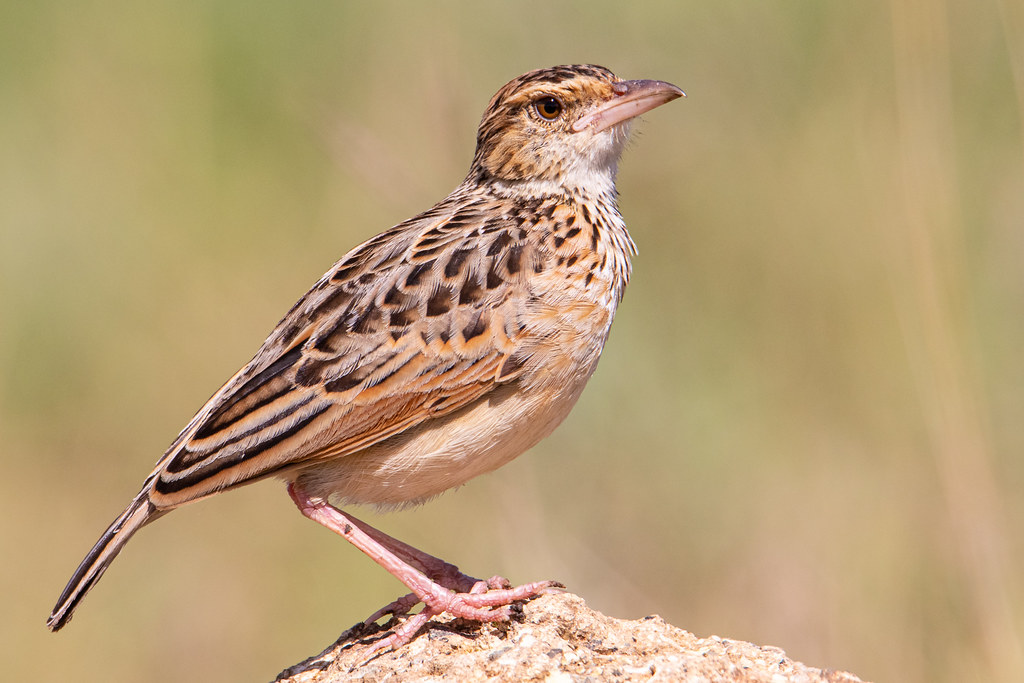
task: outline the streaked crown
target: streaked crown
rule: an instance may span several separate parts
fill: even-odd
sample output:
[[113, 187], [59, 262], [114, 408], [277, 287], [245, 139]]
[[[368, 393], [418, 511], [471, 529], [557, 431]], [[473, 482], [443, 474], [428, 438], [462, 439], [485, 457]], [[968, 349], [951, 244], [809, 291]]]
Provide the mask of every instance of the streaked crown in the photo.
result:
[[603, 189], [613, 182], [618, 160], [628, 137], [630, 121], [634, 116], [684, 94], [677, 87], [658, 81], [623, 81], [606, 68], [594, 65], [570, 65], [534, 70], [514, 79], [501, 88], [490, 101], [478, 130], [476, 152], [470, 176], [478, 182], [498, 180], [508, 183], [528, 181], [554, 182], [564, 189]]

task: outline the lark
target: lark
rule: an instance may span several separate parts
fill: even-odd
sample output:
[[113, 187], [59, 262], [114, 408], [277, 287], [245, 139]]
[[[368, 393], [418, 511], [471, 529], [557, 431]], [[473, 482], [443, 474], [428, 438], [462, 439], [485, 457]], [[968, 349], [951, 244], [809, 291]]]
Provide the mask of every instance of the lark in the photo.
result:
[[466, 179], [437, 205], [359, 245], [343, 257], [291, 308], [248, 363], [210, 398], [169, 447], [128, 507], [106, 530], [72, 576], [46, 623], [58, 631], [131, 537], [144, 526], [180, 506], [268, 477], [282, 479], [299, 511], [347, 539], [406, 585], [411, 592], [369, 617], [367, 624], [391, 614], [392, 631], [372, 645], [375, 651], [408, 642], [430, 618], [441, 613], [481, 622], [507, 620], [526, 599], [561, 588], [555, 581], [542, 581], [515, 587], [499, 576], [480, 582], [458, 568], [388, 536], [336, 507], [363, 503], [389, 509], [420, 503], [507, 463], [545, 438], [569, 413], [595, 369], [629, 277], [635, 247], [617, 207], [616, 170], [634, 117], [683, 95], [676, 86], [656, 80], [621, 80], [603, 66], [575, 65], [532, 70], [508, 83], [493, 96], [479, 124], [474, 158]]

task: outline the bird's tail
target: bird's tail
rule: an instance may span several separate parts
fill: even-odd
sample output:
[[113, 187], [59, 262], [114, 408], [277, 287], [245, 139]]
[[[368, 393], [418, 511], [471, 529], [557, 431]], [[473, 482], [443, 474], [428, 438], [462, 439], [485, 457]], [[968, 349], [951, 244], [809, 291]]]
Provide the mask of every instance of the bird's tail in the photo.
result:
[[47, 627], [55, 632], [67, 624], [78, 604], [98, 580], [126, 543], [141, 527], [165, 513], [159, 510], [149, 501], [147, 490], [143, 490], [128, 507], [107, 529], [79, 566], [62, 593], [47, 621]]

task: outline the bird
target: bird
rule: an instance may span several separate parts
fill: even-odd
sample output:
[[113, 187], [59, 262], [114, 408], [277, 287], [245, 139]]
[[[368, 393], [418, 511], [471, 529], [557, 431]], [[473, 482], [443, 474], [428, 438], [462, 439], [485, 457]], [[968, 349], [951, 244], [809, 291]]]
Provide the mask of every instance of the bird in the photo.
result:
[[46, 623], [53, 632], [61, 629], [130, 538], [143, 527], [180, 506], [266, 478], [281, 479], [302, 514], [341, 535], [401, 581], [411, 592], [372, 615], [365, 624], [390, 615], [394, 627], [373, 646], [396, 649], [410, 641], [430, 618], [443, 613], [478, 622], [505, 621], [521, 611], [521, 602], [564, 587], [551, 580], [515, 586], [500, 576], [478, 581], [451, 564], [390, 537], [341, 509], [356, 504], [388, 509], [417, 505], [511, 461], [550, 434], [569, 413], [595, 369], [626, 286], [636, 248], [618, 208], [615, 179], [633, 118], [685, 94], [663, 80], [621, 80], [605, 67], [580, 64], [537, 69], [511, 80], [492, 97], [479, 124], [470, 172], [454, 191], [434, 206], [360, 244], [335, 263], [283, 317], [253, 357], [203, 405], [162, 456], [134, 499], [106, 530], [73, 574]]

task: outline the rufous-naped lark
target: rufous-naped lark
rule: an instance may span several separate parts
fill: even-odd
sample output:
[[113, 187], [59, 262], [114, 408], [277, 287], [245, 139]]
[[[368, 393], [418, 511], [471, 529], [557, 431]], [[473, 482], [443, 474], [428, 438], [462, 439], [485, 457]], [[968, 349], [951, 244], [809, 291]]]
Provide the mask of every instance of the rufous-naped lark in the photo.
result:
[[[136, 531], [177, 507], [267, 477], [281, 478], [302, 513], [343, 536], [405, 584], [411, 592], [369, 618], [393, 615], [396, 626], [372, 648], [400, 647], [429, 619], [441, 613], [478, 621], [507, 620], [519, 601], [559, 588], [549, 580], [513, 587], [499, 576], [482, 582], [365, 524], [331, 504], [368, 504], [389, 507], [419, 503], [505, 464], [543, 439], [567, 416], [594, 371], [629, 277], [634, 246], [617, 207], [615, 176], [632, 118], [684, 94], [675, 85], [653, 80], [622, 80], [600, 66], [576, 65], [533, 70], [509, 82], [492, 97], [479, 126], [475, 155], [465, 181], [434, 207], [370, 239], [346, 254], [287, 313], [251, 360], [207, 401], [168, 449], [126, 510], [110, 525], [75, 572], [46, 623], [55, 632], [68, 622], [76, 607]], [[410, 610], [422, 601], [424, 608], [410, 617]]]

